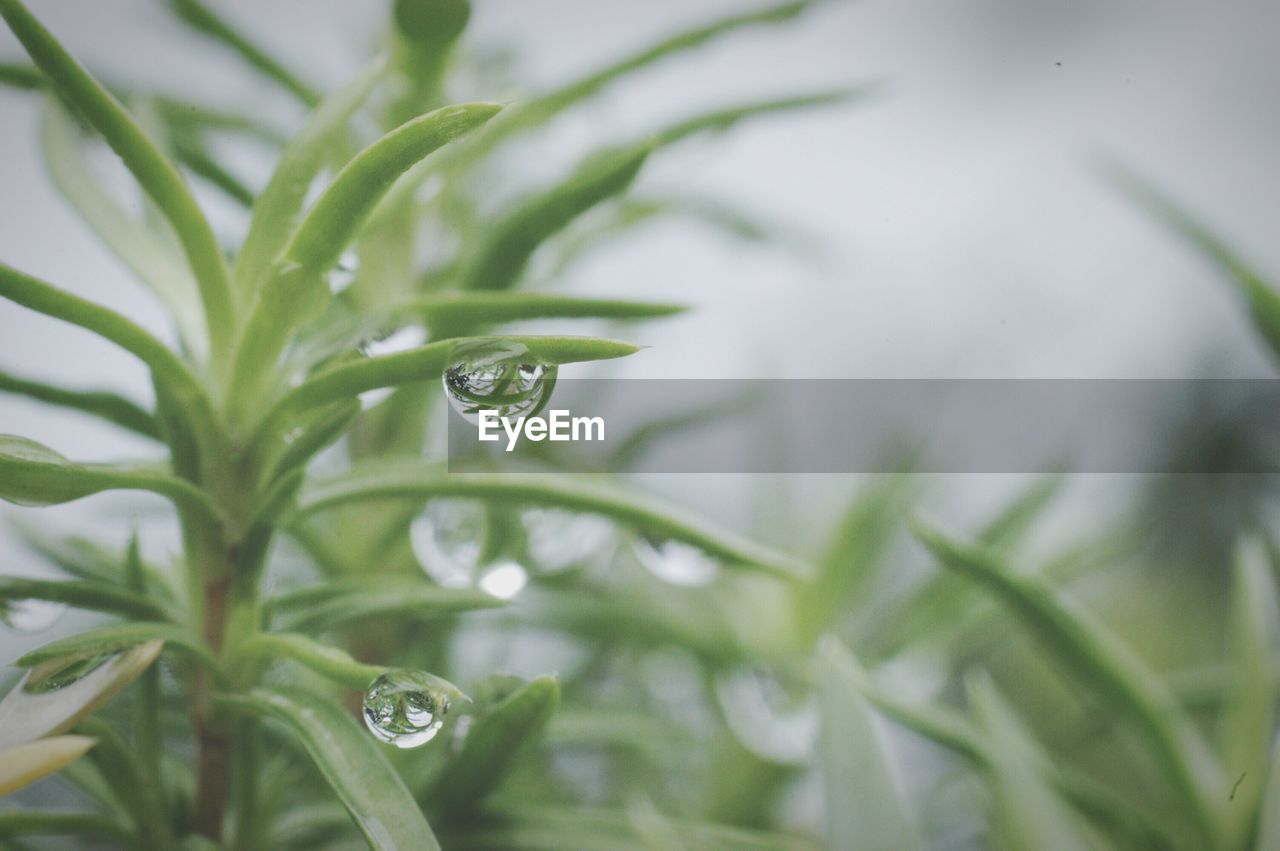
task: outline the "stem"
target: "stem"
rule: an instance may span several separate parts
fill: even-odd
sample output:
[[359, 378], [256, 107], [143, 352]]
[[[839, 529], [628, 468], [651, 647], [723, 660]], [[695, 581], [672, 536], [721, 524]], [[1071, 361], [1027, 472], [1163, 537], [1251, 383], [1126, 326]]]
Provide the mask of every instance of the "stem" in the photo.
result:
[[[231, 750], [232, 741], [229, 731], [213, 713], [211, 708], [212, 684], [207, 673], [201, 672], [198, 676], [195, 698], [195, 722], [198, 748], [195, 826], [196, 832], [216, 842], [221, 841], [221, 828], [230, 790]], [[220, 656], [224, 638], [231, 576], [227, 573], [205, 581], [204, 588], [204, 638], [211, 651]]]

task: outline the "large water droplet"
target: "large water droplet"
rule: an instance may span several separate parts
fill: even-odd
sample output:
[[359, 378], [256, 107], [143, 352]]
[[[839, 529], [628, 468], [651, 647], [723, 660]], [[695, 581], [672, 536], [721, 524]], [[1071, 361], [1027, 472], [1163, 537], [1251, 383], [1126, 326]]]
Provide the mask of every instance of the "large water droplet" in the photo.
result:
[[720, 570], [719, 562], [696, 546], [673, 540], [658, 541], [642, 536], [635, 541], [634, 550], [639, 562], [656, 577], [671, 584], [694, 587], [707, 585], [716, 579]]
[[488, 567], [476, 584], [480, 590], [494, 597], [504, 600], [511, 600], [526, 586], [529, 576], [522, 566], [513, 561], [498, 561]]
[[440, 730], [449, 707], [449, 695], [436, 684], [435, 678], [423, 673], [409, 670], [392, 669], [378, 676], [370, 684], [363, 698], [363, 715], [367, 728], [381, 741], [403, 749], [418, 747], [430, 741]]
[[0, 621], [12, 629], [28, 632], [36, 632], [44, 630], [56, 623], [66, 610], [66, 605], [56, 602], [32, 599], [22, 599], [5, 602], [0, 601]]
[[471, 585], [479, 562], [487, 528], [487, 517], [482, 503], [469, 500], [442, 499], [430, 501], [410, 526], [411, 545], [418, 562], [427, 574], [438, 583], [447, 587], [467, 587]]
[[445, 372], [443, 382], [451, 405], [462, 416], [474, 422], [481, 410], [495, 410], [500, 417], [519, 418], [537, 413], [549, 399], [555, 383], [558, 368], [535, 361], [526, 346], [502, 340], [479, 340], [460, 343], [453, 350], [451, 364]]
[[815, 699], [811, 691], [793, 678], [762, 668], [754, 667], [716, 677], [716, 693], [729, 726], [736, 736], [747, 748], [763, 758], [776, 762], [797, 763], [808, 759], [817, 735], [818, 713]]
[[114, 651], [76, 659], [40, 676], [27, 679], [23, 686], [24, 691], [31, 694], [45, 694], [62, 689], [82, 680], [114, 658], [120, 655], [119, 651]]
[[538, 508], [525, 510], [520, 517], [526, 534], [526, 550], [533, 565], [540, 573], [553, 573], [588, 563], [602, 561], [608, 557], [616, 544], [616, 528], [608, 520], [596, 515], [575, 513], [559, 509]]
[[328, 284], [331, 294], [335, 295], [339, 294], [351, 286], [355, 279], [359, 268], [359, 259], [355, 251], [347, 250], [342, 253], [334, 267], [328, 274]]

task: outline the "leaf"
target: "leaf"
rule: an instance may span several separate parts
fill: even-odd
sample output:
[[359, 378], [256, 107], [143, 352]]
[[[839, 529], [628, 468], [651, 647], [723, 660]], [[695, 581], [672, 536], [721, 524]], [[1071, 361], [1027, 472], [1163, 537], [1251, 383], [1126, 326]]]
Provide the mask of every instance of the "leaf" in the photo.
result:
[[804, 95], [799, 95], [745, 103], [693, 116], [673, 124], [655, 134], [652, 143], [655, 148], [670, 145], [702, 132], [723, 132], [750, 118], [768, 114], [839, 104], [866, 97], [880, 90], [879, 84], [867, 84], [862, 86]]
[[345, 650], [317, 642], [303, 635], [292, 633], [260, 633], [241, 646], [240, 651], [244, 659], [255, 659], [260, 662], [281, 658], [291, 659], [348, 688], [363, 692], [375, 678], [386, 671], [386, 666], [370, 665], [358, 662]]
[[934, 531], [916, 522], [914, 533], [943, 565], [979, 584], [1008, 608], [1067, 672], [1084, 682], [1103, 705], [1125, 713], [1144, 737], [1203, 840], [1209, 842], [1219, 829], [1217, 812], [1212, 804], [1222, 787], [1222, 771], [1199, 733], [1164, 686], [1132, 653], [1083, 613], [1068, 608], [1031, 580], [1014, 575], [986, 552], [953, 543]]
[[511, 694], [473, 722], [460, 751], [452, 757], [426, 799], [432, 807], [451, 818], [479, 808], [487, 796], [497, 789], [529, 744], [543, 733], [560, 703], [560, 686], [554, 677], [544, 676], [536, 679]]
[[71, 461], [48, 447], [28, 439], [9, 435], [0, 435], [0, 498], [20, 505], [43, 506], [65, 503], [107, 490], [118, 489], [144, 490], [164, 495], [181, 507], [205, 519], [217, 522], [217, 511], [204, 493], [185, 480], [137, 468], [79, 464]]
[[89, 580], [73, 581], [52, 581], [0, 576], [0, 602], [33, 599], [57, 602], [76, 608], [93, 611], [97, 611], [150, 620], [164, 620], [167, 616], [161, 607], [139, 594], [108, 583]]
[[857, 663], [849, 652], [834, 638], [822, 640], [818, 649], [817, 670], [821, 724], [820, 750], [827, 810], [828, 840], [832, 849], [890, 848], [903, 850], [922, 847], [920, 834], [903, 796], [900, 770], [885, 733], [879, 726], [858, 685]]
[[647, 143], [595, 154], [587, 158], [567, 180], [519, 203], [511, 212], [492, 224], [464, 264], [459, 281], [460, 289], [505, 290], [514, 286], [537, 248], [548, 238], [600, 203], [625, 191], [633, 182], [651, 151], [652, 145]]
[[75, 681], [55, 690], [39, 692], [27, 692], [28, 684], [37, 682], [51, 672], [42, 670], [28, 671], [13, 689], [0, 702], [0, 749], [12, 747], [66, 731], [93, 712], [132, 682], [152, 664], [161, 651], [164, 641], [154, 640], [131, 647]]
[[427, 296], [398, 308], [395, 312], [399, 316], [420, 318], [426, 324], [430, 338], [436, 340], [469, 335], [481, 328], [507, 322], [547, 318], [582, 318], [624, 320], [637, 320], [666, 317], [686, 311], [687, 307], [681, 305], [536, 293], [511, 292], [507, 293], [460, 292]]
[[1070, 851], [1099, 847], [1058, 793], [1045, 782], [1040, 766], [1045, 757], [1023, 729], [1021, 721], [985, 679], [970, 683], [970, 702], [975, 708], [989, 736], [988, 786], [994, 797], [998, 832], [1003, 847], [1044, 849], [1048, 851]]
[[472, 610], [503, 607], [505, 602], [479, 591], [434, 586], [421, 581], [375, 582], [366, 578], [356, 582], [334, 582], [268, 600], [268, 613], [275, 613], [283, 627], [292, 630], [324, 631], [353, 623], [375, 619], [402, 618], [415, 621], [423, 621]]
[[64, 107], [52, 98], [47, 98], [42, 111], [41, 130], [42, 151], [47, 171], [56, 187], [105, 246], [129, 267], [170, 310], [183, 340], [193, 352], [207, 353], [208, 343], [196, 281], [183, 261], [180, 248], [163, 233], [136, 218], [113, 198], [109, 190], [102, 185], [86, 161], [79, 127]]
[[216, 418], [203, 386], [183, 361], [155, 337], [123, 315], [60, 290], [45, 282], [24, 274], [0, 262], [0, 297], [42, 314], [79, 326], [113, 343], [138, 357], [150, 370], [159, 390], [163, 390], [179, 405], [184, 422], [193, 435], [201, 437], [207, 444], [214, 444], [213, 435], [217, 433]]
[[1277, 741], [1270, 751], [1271, 757], [1268, 767], [1265, 791], [1260, 802], [1260, 808], [1257, 841], [1254, 847], [1259, 851], [1265, 851], [1280, 847], [1280, 740]]
[[[134, 838], [127, 828], [108, 817], [94, 813], [55, 812], [12, 809], [0, 812], [0, 840], [26, 836], [63, 836], [80, 835], [100, 840], [104, 838], [117, 840], [123, 843], [129, 842]], [[16, 845], [10, 846], [16, 851], [21, 847]]]
[[1248, 308], [1255, 328], [1275, 356], [1280, 357], [1280, 294], [1226, 242], [1154, 186], [1119, 163], [1102, 163], [1102, 173], [1109, 182], [1155, 218], [1189, 243], [1217, 266], [1236, 288]]
[[556, 365], [620, 358], [640, 351], [638, 346], [624, 342], [583, 337], [543, 337], [506, 336], [489, 338], [463, 338], [441, 341], [394, 354], [351, 361], [321, 371], [288, 393], [268, 412], [260, 429], [264, 429], [291, 413], [351, 398], [369, 390], [438, 380], [448, 366], [452, 349], [461, 343], [480, 343], [486, 340], [517, 344], [527, 349], [530, 357], [543, 364]]
[[1275, 649], [1280, 638], [1280, 616], [1277, 612], [1277, 591], [1264, 546], [1260, 541], [1250, 540], [1240, 546], [1237, 553], [1232, 588], [1228, 640], [1229, 685], [1225, 692], [1225, 704], [1221, 720], [1221, 752], [1227, 781], [1231, 784], [1228, 828], [1233, 847], [1244, 847], [1253, 829], [1268, 767], [1268, 755], [1276, 730], [1276, 693], [1274, 677], [1277, 662]]
[[[37, 740], [0, 750], [0, 796], [7, 795], [45, 776], [56, 772], [69, 763], [77, 759], [94, 746], [97, 740], [83, 736], [58, 736]], [[20, 832], [37, 832], [16, 830], [16, 825], [5, 821], [6, 813], [0, 813], [0, 838], [16, 835]]]
[[32, 668], [144, 646], [148, 647], [154, 644], [165, 644], [186, 654], [220, 676], [221, 672], [217, 661], [205, 645], [185, 627], [167, 623], [133, 622], [101, 627], [54, 641], [29, 652], [16, 661], [17, 666]]
[[61, 97], [100, 133], [134, 175], [146, 193], [165, 214], [177, 234], [199, 287], [213, 352], [222, 352], [228, 346], [235, 321], [228, 273], [222, 250], [211, 228], [176, 169], [153, 144], [121, 104], [88, 74], [17, 0], [0, 0], [0, 12], [35, 63], [52, 83]]
[[372, 847], [380, 849], [426, 851], [440, 847], [428, 824], [404, 783], [378, 748], [374, 739], [357, 725], [349, 713], [333, 702], [294, 687], [289, 694], [257, 689], [246, 694], [220, 698], [219, 702], [229, 707], [274, 719], [285, 724], [300, 741]]
[[267, 79], [274, 81], [305, 105], [313, 107], [319, 100], [319, 96], [313, 88], [302, 81], [262, 48], [199, 0], [168, 0], [168, 5], [179, 17], [196, 31], [225, 46], [237, 54]]
[[254, 401], [261, 383], [270, 376], [289, 332], [317, 314], [330, 295], [323, 276], [336, 262], [377, 202], [405, 171], [434, 151], [484, 123], [502, 108], [497, 104], [477, 103], [443, 107], [403, 124], [360, 152], [341, 170], [298, 225], [264, 283], [237, 352], [233, 377], [233, 398], [244, 407]]
[[693, 545], [733, 566], [760, 570], [783, 578], [796, 579], [806, 575], [809, 567], [791, 558], [708, 525], [687, 520], [682, 514], [652, 502], [619, 491], [561, 477], [530, 474], [473, 474], [445, 475], [438, 467], [413, 465], [401, 460], [389, 465], [367, 464], [345, 474], [304, 487], [299, 499], [298, 513], [303, 516], [335, 505], [384, 497], [451, 497], [490, 500], [502, 503], [541, 505], [604, 515], [658, 538], [668, 538]]
[[10, 393], [98, 417], [140, 435], [154, 439], [159, 437], [159, 427], [154, 417], [131, 400], [113, 393], [102, 391], [70, 390], [53, 385], [27, 379], [0, 371], [0, 392]]
[[41, 88], [44, 83], [44, 78], [38, 69], [30, 65], [10, 63], [0, 63], [0, 85], [5, 85], [14, 88], [26, 90], [35, 90]]
[[262, 283], [262, 278], [269, 265], [283, 249], [297, 224], [311, 186], [333, 149], [344, 136], [350, 119], [386, 72], [386, 58], [380, 56], [347, 85], [321, 102], [283, 151], [267, 185], [256, 199], [248, 232], [236, 260], [235, 281], [244, 296], [257, 292]]

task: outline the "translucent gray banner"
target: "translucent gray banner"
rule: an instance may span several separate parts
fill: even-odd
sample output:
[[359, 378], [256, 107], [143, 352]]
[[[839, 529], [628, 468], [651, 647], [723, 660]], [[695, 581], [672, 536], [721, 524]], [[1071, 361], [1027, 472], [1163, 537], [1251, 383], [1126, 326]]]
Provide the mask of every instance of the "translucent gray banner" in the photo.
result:
[[536, 416], [545, 422], [545, 431], [532, 419], [488, 420], [484, 441], [479, 423], [452, 410], [449, 419], [449, 468], [453, 471], [496, 469], [515, 471], [686, 473], [1028, 473], [1058, 471], [1088, 473], [1270, 473], [1280, 464], [1280, 380], [1001, 380], [561, 380]]

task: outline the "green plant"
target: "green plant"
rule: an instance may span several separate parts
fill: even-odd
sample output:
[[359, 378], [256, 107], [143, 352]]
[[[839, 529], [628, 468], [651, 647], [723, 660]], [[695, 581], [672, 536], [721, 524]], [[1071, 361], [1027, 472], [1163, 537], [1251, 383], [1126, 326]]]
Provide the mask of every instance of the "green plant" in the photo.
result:
[[[667, 304], [513, 292], [535, 251], [590, 210], [625, 193], [652, 154], [697, 133], [724, 130], [752, 116], [844, 101], [858, 90], [762, 101], [716, 110], [589, 156], [565, 179], [492, 214], [476, 186], [493, 153], [629, 73], [743, 27], [789, 20], [809, 4], [794, 2], [728, 19], [669, 39], [579, 81], [518, 104], [446, 104], [444, 93], [456, 39], [469, 17], [467, 0], [399, 0], [387, 51], [348, 86], [328, 96], [317, 92], [198, 0], [172, 0], [168, 6], [193, 28], [227, 47], [310, 110], [302, 129], [286, 140], [262, 121], [100, 84], [17, 0], [0, 0], [0, 12], [35, 64], [3, 66], [3, 81], [43, 96], [43, 144], [51, 179], [91, 227], [169, 309], [180, 344], [172, 348], [117, 311], [0, 265], [0, 296], [22, 307], [83, 328], [132, 354], [148, 368], [156, 396], [154, 411], [113, 393], [62, 389], [28, 377], [0, 374], [0, 389], [100, 418], [164, 446], [165, 464], [81, 464], [25, 437], [0, 437], [0, 499], [31, 506], [60, 504], [108, 490], [147, 490], [171, 501], [180, 524], [184, 552], [177, 565], [146, 559], [136, 533], [123, 554], [98, 544], [31, 538], [69, 577], [60, 581], [0, 578], [0, 600], [15, 623], [35, 600], [104, 613], [118, 620], [46, 645], [17, 661], [28, 673], [0, 704], [3, 792], [58, 769], [96, 804], [92, 812], [0, 812], [0, 839], [66, 832], [122, 842], [130, 847], [289, 847], [358, 831], [376, 848], [436, 848], [438, 832], [454, 847], [537, 846], [550, 831], [572, 846], [612, 847], [649, 834], [747, 846], [799, 843], [791, 838], [666, 818], [654, 812], [489, 806], [490, 792], [546, 768], [526, 746], [547, 730], [564, 686], [549, 676], [522, 683], [498, 675], [465, 684], [472, 697], [424, 670], [442, 670], [471, 612], [503, 605], [489, 593], [434, 585], [408, 555], [409, 523], [429, 498], [464, 497], [482, 501], [495, 529], [508, 528], [514, 510], [533, 505], [601, 515], [649, 537], [693, 545], [726, 565], [794, 581], [797, 562], [615, 487], [541, 477], [451, 477], [421, 458], [438, 380], [471, 340], [512, 348], [540, 368], [628, 356], [634, 345], [588, 337], [484, 337], [506, 322], [532, 318], [648, 321], [683, 309]], [[274, 174], [258, 192], [218, 161], [218, 134], [243, 134], [280, 147]], [[105, 141], [137, 180], [147, 213], [139, 218], [97, 182], [85, 162], [92, 132]], [[244, 242], [228, 257], [187, 184], [202, 179], [247, 209]], [[371, 730], [387, 741], [432, 735], [450, 705], [472, 719], [464, 738], [404, 757], [377, 741], [356, 719], [362, 693]], [[274, 542], [287, 535], [310, 555], [310, 576], [268, 585]], [[460, 234], [459, 249], [417, 262], [421, 233], [433, 224]], [[370, 356], [363, 347], [406, 327], [426, 328], [428, 343]], [[337, 474], [308, 471], [313, 458], [342, 440], [351, 466]], [[386, 133], [366, 144], [351, 120], [358, 110], [375, 117]], [[363, 411], [360, 394], [397, 387], [389, 398]], [[132, 719], [105, 702], [127, 687]], [[429, 178], [443, 180], [433, 196], [420, 191]], [[173, 755], [189, 739], [191, 763]], [[157, 657], [174, 676], [160, 678]]]

